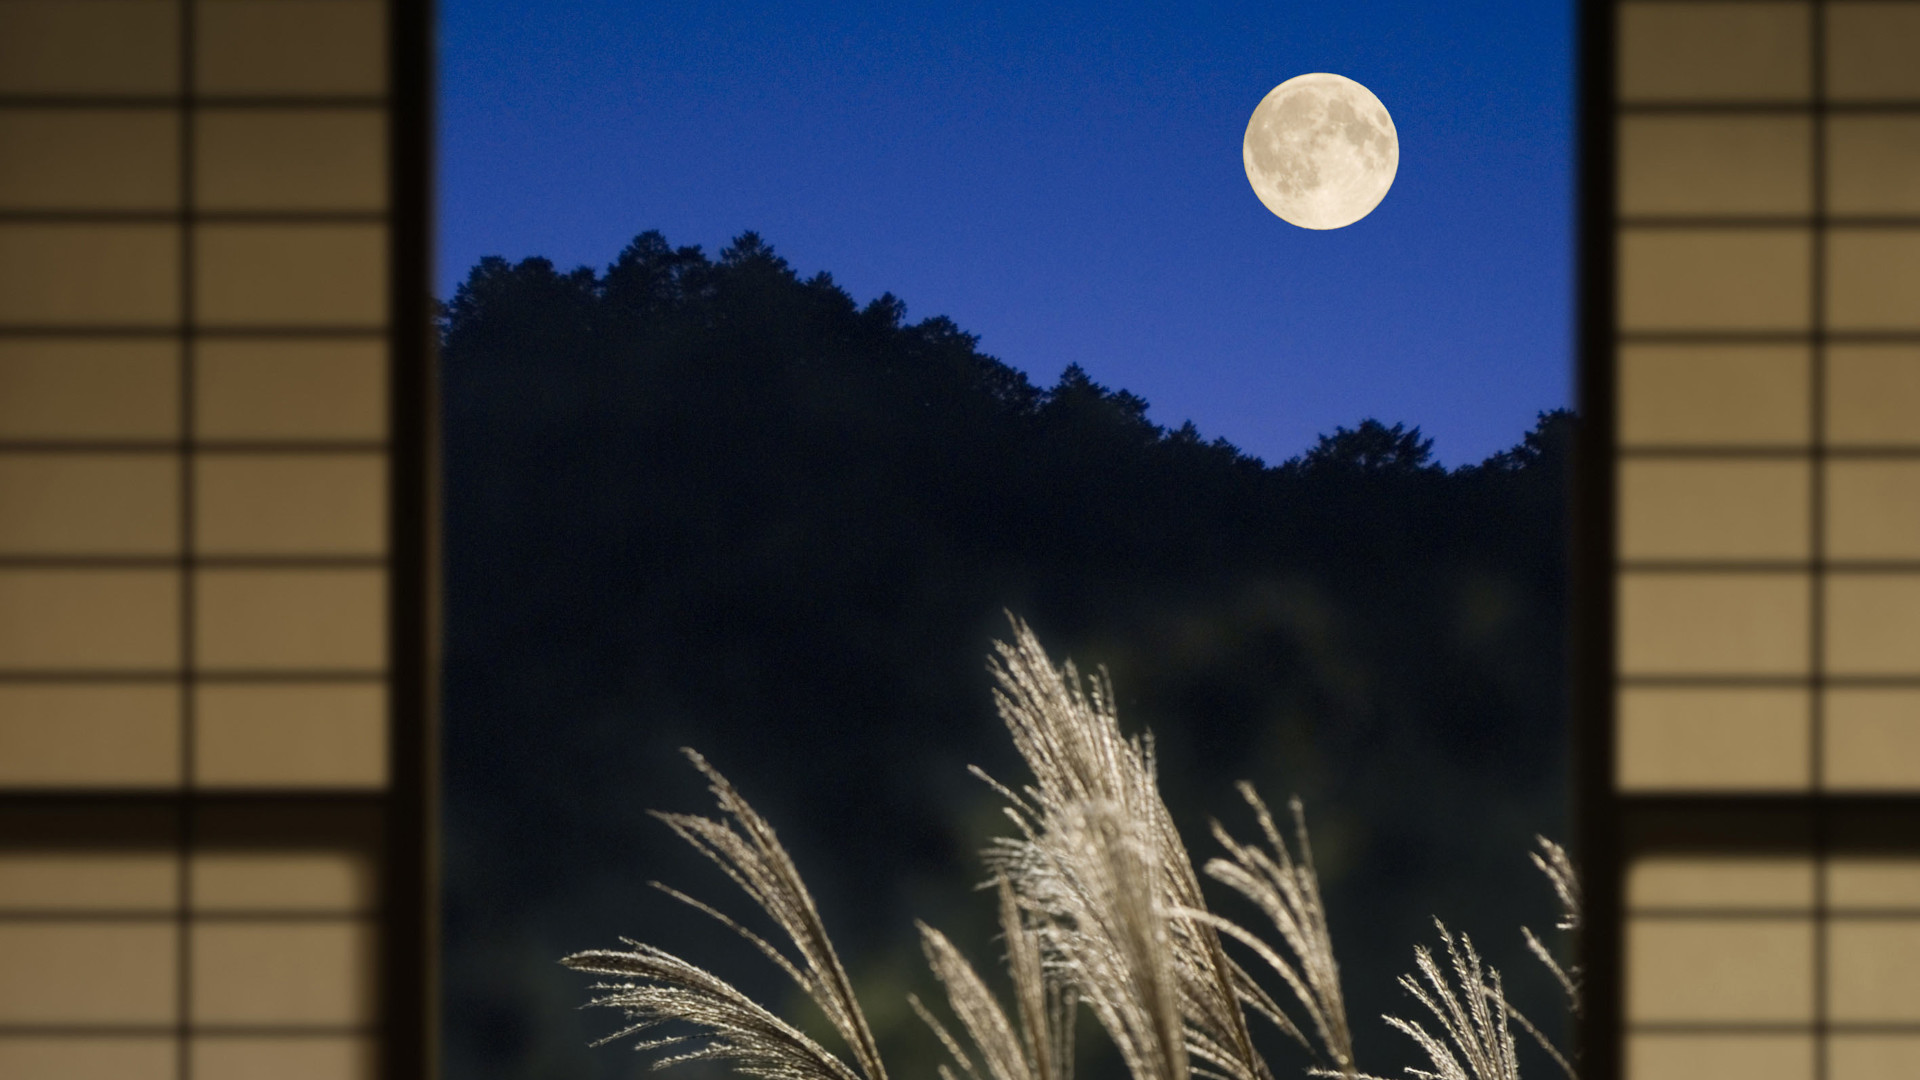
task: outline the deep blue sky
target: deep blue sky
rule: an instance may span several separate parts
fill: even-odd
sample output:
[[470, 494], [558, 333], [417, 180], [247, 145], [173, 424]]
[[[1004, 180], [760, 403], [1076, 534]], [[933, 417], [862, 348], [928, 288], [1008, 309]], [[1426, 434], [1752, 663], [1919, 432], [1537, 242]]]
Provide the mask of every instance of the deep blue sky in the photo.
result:
[[[1476, 460], [1517, 441], [1539, 412], [1571, 400], [1573, 6], [1566, 0], [1345, 0], [1312, 4], [964, 4], [931, 2], [655, 3], [632, 0], [441, 0], [438, 293], [446, 297], [483, 254], [604, 268], [634, 235], [650, 228], [714, 254], [741, 230], [757, 230], [803, 277], [825, 269], [861, 303], [889, 290], [907, 302], [909, 321], [942, 313], [981, 338], [980, 347], [1050, 386], [1067, 363], [1081, 363], [1098, 382], [1145, 396], [1158, 424], [1187, 421], [1273, 463], [1302, 451], [1319, 434], [1370, 416], [1421, 426], [1447, 465]], [[1313, 70], [1341, 73], [1369, 87], [1391, 111], [1402, 144], [1398, 176], [1384, 203], [1356, 226], [1319, 233], [1290, 226], [1262, 207], [1244, 176], [1239, 145], [1253, 107], [1280, 81]]]

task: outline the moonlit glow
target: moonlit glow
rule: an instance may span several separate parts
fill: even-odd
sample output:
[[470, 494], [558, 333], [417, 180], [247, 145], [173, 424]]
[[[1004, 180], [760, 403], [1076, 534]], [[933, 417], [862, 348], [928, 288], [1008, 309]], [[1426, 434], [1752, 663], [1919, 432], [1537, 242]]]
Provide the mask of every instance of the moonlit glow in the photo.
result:
[[1320, 230], [1344, 227], [1364, 218], [1382, 201], [1396, 176], [1399, 152], [1396, 130], [1386, 108], [1365, 86], [1337, 74], [1313, 73], [1293, 77], [1266, 94], [1249, 121], [1243, 144], [1244, 169], [1255, 192], [1267, 209], [1295, 226]]

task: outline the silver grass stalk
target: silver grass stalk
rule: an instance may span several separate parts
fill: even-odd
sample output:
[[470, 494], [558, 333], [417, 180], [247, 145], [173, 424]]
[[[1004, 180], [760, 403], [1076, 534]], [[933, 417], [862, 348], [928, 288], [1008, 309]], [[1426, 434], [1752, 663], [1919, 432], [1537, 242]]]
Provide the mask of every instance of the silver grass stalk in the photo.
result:
[[[1582, 895], [1578, 877], [1570, 858], [1564, 848], [1542, 836], [1535, 836], [1541, 851], [1530, 854], [1530, 859], [1548, 878], [1562, 907], [1562, 917], [1555, 928], [1576, 933], [1581, 925]], [[1564, 968], [1529, 928], [1522, 926], [1522, 932], [1530, 950], [1549, 970], [1560, 984], [1568, 999], [1571, 1012], [1578, 1017], [1582, 1010], [1579, 967]]]
[[1040, 933], [1025, 920], [1013, 890], [1003, 877], [995, 882], [1000, 904], [1000, 919], [1008, 951], [1007, 960], [1028, 1057], [1032, 1065], [1033, 1080], [1073, 1080], [1075, 1028], [1079, 997], [1071, 985], [1047, 973]]
[[[1488, 967], [1483, 978], [1481, 961], [1464, 934], [1458, 950], [1443, 924], [1435, 919], [1461, 989], [1473, 1004], [1463, 1011], [1458, 998], [1441, 977], [1425, 947], [1416, 948], [1416, 960], [1433, 993], [1431, 997], [1408, 976], [1399, 981], [1439, 1019], [1449, 1038], [1462, 1050], [1474, 1080], [1518, 1080], [1508, 1019], [1525, 1031], [1570, 1080], [1578, 1080], [1577, 1072], [1567, 1055], [1505, 997], [1499, 973]], [[1541, 850], [1529, 857], [1549, 879], [1563, 907], [1558, 929], [1577, 931], [1581, 921], [1581, 894], [1577, 875], [1565, 849], [1542, 836], [1535, 836]], [[1417, 1040], [1438, 1071], [1407, 1070], [1424, 1080], [1469, 1080], [1444, 1045], [1415, 1024], [1389, 1016], [1386, 1022]], [[1521, 930], [1529, 948], [1559, 981], [1576, 1016], [1580, 1010], [1578, 969], [1565, 970], [1528, 927]]]
[[[1537, 834], [1535, 838], [1541, 851], [1530, 853], [1530, 859], [1548, 878], [1562, 906], [1562, 917], [1555, 928], [1576, 933], [1581, 925], [1582, 896], [1578, 876], [1565, 848]], [[1522, 926], [1522, 935], [1529, 949], [1557, 980], [1567, 998], [1569, 1012], [1577, 1018], [1582, 1012], [1581, 972], [1578, 966], [1563, 967], [1529, 927]], [[1509, 1003], [1502, 1001], [1511, 1018], [1523, 1028], [1550, 1057], [1570, 1080], [1578, 1080], [1575, 1068], [1567, 1055], [1558, 1048], [1533, 1024]]]
[[1426, 946], [1416, 946], [1416, 964], [1426, 984], [1404, 975], [1397, 981], [1437, 1019], [1442, 1036], [1434, 1036], [1418, 1023], [1391, 1016], [1383, 1017], [1389, 1025], [1413, 1038], [1435, 1067], [1431, 1071], [1408, 1067], [1404, 1070], [1417, 1080], [1519, 1080], [1516, 1048], [1507, 1022], [1509, 1014], [1499, 972], [1484, 967], [1468, 936], [1462, 934], [1458, 944], [1442, 922], [1435, 920], [1458, 990], [1448, 982]]
[[1581, 927], [1582, 891], [1577, 873], [1567, 852], [1562, 846], [1539, 834], [1534, 838], [1542, 851], [1530, 854], [1531, 860], [1549, 879], [1563, 908], [1563, 918], [1555, 927], [1562, 930], [1575, 931]]
[[1267, 916], [1294, 957], [1292, 962], [1238, 926], [1216, 919], [1216, 927], [1251, 948], [1287, 983], [1310, 1019], [1333, 1074], [1351, 1078], [1356, 1075], [1354, 1053], [1339, 976], [1301, 804], [1297, 798], [1290, 801], [1299, 856], [1296, 862], [1267, 808], [1250, 783], [1242, 782], [1236, 788], [1254, 812], [1268, 850], [1238, 843], [1217, 821], [1212, 823], [1213, 835], [1230, 856], [1208, 861], [1206, 874], [1242, 894]]
[[[651, 812], [718, 866], [779, 926], [801, 957], [798, 963], [721, 913], [672, 889], [660, 888], [736, 930], [792, 978], [816, 1004], [850, 1049], [859, 1074], [718, 978], [657, 948], [636, 944], [634, 953], [600, 950], [578, 953], [562, 960], [568, 967], [597, 973], [640, 977], [649, 983], [596, 987], [613, 991], [589, 1004], [623, 1008], [639, 1022], [608, 1038], [619, 1038], [667, 1020], [684, 1020], [706, 1029], [713, 1040], [701, 1049], [656, 1062], [656, 1068], [685, 1060], [730, 1059], [746, 1072], [776, 1080], [887, 1080], [875, 1041], [811, 897], [791, 859], [770, 826], [699, 753], [682, 750], [707, 780], [720, 808], [732, 821], [688, 815]], [[687, 1037], [646, 1044], [663, 1047]]]
[[[622, 938], [633, 951], [591, 950], [570, 955], [561, 962], [575, 970], [626, 978], [624, 982], [595, 984], [594, 990], [608, 991], [587, 1004], [622, 1009], [633, 1023], [592, 1043], [597, 1046], [640, 1033], [668, 1021], [686, 1021], [703, 1029], [708, 1042], [692, 1050], [654, 1061], [655, 1069], [695, 1060], [728, 1060], [742, 1073], [771, 1080], [862, 1080], [843, 1061], [721, 979], [661, 949]], [[697, 1036], [679, 1035], [638, 1042], [636, 1050], [660, 1049], [684, 1043]]]
[[1197, 1073], [1232, 1080], [1270, 1080], [1272, 1074], [1253, 1046], [1241, 1004], [1266, 1001], [1251, 978], [1227, 957], [1213, 925], [1188, 913], [1206, 911], [1192, 863], [1157, 789], [1151, 741], [1121, 736], [1105, 672], [1087, 684], [1070, 660], [1056, 669], [1026, 624], [1010, 616], [1016, 640], [997, 644], [995, 703], [1035, 781], [1018, 794], [996, 783], [1022, 836], [998, 841], [988, 856], [1030, 907], [1046, 916], [1043, 939], [1117, 1045], [1137, 1080], [1184, 1080], [1190, 1056], [1200, 1063]]
[[1067, 809], [1019, 866], [1007, 865], [1021, 875], [1022, 899], [1046, 914], [1038, 929], [1053, 968], [1089, 1007], [1115, 1045], [1134, 1080], [1187, 1080], [1189, 1065], [1166, 913], [1156, 905], [1153, 884], [1157, 852], [1132, 821], [1111, 804], [1089, 804]]
[[[1014, 987], [1019, 1034], [1001, 1006], [962, 954], [937, 930], [918, 922], [929, 967], [946, 990], [950, 1009], [967, 1032], [993, 1080], [1071, 1080], [1071, 1002], [1064, 987], [1045, 977], [1038, 934], [1024, 926], [1013, 891], [1004, 878], [995, 881], [1000, 903], [1000, 923], [1008, 951], [1007, 963]], [[908, 1000], [970, 1079], [978, 1075], [968, 1055], [932, 1014], [911, 994]]]

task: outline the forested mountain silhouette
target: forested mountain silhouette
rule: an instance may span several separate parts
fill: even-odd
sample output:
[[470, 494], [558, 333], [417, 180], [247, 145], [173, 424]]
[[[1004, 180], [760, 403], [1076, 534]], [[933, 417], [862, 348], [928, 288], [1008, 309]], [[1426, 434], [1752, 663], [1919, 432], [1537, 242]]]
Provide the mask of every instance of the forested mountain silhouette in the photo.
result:
[[[715, 932], [644, 885], [707, 880], [644, 811], [702, 804], [673, 747], [697, 745], [772, 819], [808, 876], [859, 985], [925, 990], [910, 919], [923, 916], [986, 952], [993, 908], [964, 890], [982, 875], [972, 850], [1000, 828], [965, 764], [1017, 776], [988, 699], [983, 657], [1010, 609], [1084, 667], [1111, 666], [1123, 725], [1154, 729], [1164, 790], [1196, 853], [1211, 851], [1205, 816], [1234, 814], [1233, 779], [1306, 798], [1357, 1018], [1398, 1008], [1391, 982], [1435, 912], [1479, 939], [1497, 964], [1513, 926], [1552, 911], [1524, 858], [1532, 833], [1562, 831], [1565, 488], [1572, 415], [1548, 411], [1516, 447], [1467, 468], [1442, 469], [1419, 428], [1365, 419], [1272, 466], [1194, 428], [1156, 426], [1145, 401], [1072, 367], [1041, 387], [943, 316], [912, 322], [891, 293], [860, 306], [825, 273], [804, 279], [752, 232], [712, 257], [645, 232], [604, 272], [483, 258], [441, 312], [445, 482], [445, 777], [449, 1076], [626, 1075], [624, 1059], [588, 1052], [576, 985], [552, 958], [639, 928], [666, 944]], [[928, 1041], [902, 1002], [868, 1002], [884, 1048]], [[1354, 1033], [1390, 1060], [1393, 1038], [1369, 1018]]]

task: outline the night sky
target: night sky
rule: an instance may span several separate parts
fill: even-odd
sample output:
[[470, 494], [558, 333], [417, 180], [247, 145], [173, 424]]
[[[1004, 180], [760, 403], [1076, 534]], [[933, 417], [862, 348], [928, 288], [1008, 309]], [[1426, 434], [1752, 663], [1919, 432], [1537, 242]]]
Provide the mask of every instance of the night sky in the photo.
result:
[[[756, 230], [804, 277], [824, 269], [861, 304], [888, 290], [907, 302], [909, 321], [942, 313], [981, 338], [980, 347], [1050, 386], [1068, 363], [1147, 399], [1158, 424], [1187, 421], [1273, 463], [1299, 453], [1320, 433], [1370, 417], [1421, 426], [1448, 466], [1476, 460], [1516, 442], [1540, 411], [1568, 404], [1572, 390], [1573, 58], [1571, 4], [1521, 0], [1238, 4], [670, 3], [623, 0], [441, 0], [440, 15], [438, 294], [445, 298], [484, 254], [604, 268], [635, 234], [652, 228], [713, 255], [742, 230]], [[1290, 226], [1262, 207], [1243, 174], [1240, 146], [1249, 115], [1272, 86], [1314, 70], [1343, 74], [1369, 87], [1390, 110], [1402, 144], [1398, 175], [1382, 205], [1355, 226], [1320, 233]]]

